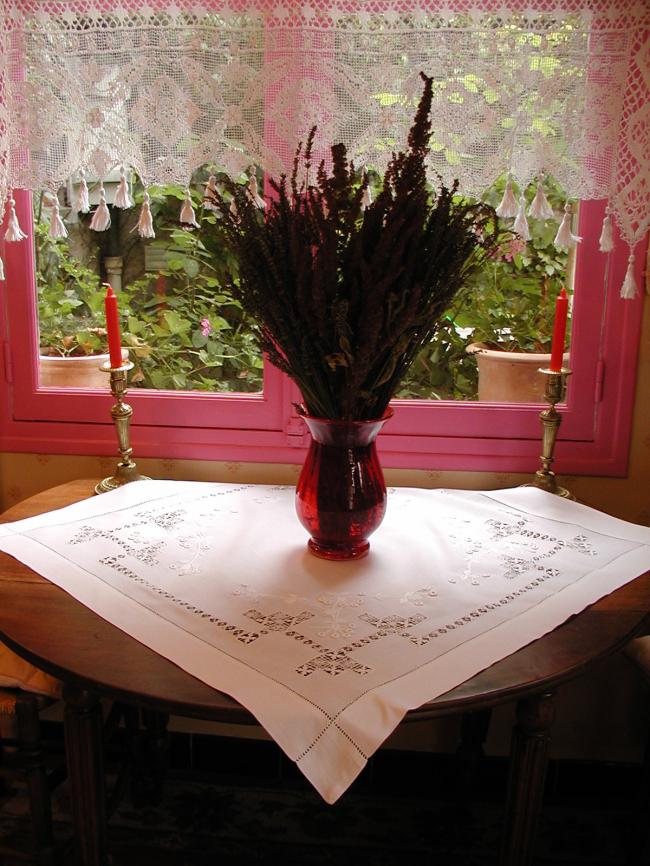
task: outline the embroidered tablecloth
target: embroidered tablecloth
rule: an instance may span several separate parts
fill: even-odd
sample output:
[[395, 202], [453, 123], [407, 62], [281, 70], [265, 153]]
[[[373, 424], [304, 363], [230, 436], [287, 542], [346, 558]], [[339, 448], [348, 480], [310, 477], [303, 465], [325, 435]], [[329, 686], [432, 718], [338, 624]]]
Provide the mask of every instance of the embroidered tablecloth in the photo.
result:
[[436, 697], [563, 622], [567, 618], [650, 568], [650, 529], [625, 522], [531, 487], [485, 492], [401, 488], [389, 491], [387, 517], [371, 539], [371, 555], [357, 562], [335, 563], [317, 559], [306, 550], [306, 535], [295, 516], [291, 487], [147, 480], [46, 514], [0, 527], [0, 546], [111, 622], [195, 676], [244, 704], [331, 804], [341, 795], [408, 710]]

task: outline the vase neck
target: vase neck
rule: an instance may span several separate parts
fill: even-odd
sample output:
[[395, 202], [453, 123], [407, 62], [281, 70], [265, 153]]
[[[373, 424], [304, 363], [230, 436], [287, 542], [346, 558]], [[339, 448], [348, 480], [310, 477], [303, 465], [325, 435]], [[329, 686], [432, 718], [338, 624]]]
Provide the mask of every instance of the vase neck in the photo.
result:
[[363, 447], [372, 444], [388, 418], [357, 421], [347, 421], [336, 419], [315, 418], [310, 416], [303, 416], [314, 441], [320, 444], [338, 447]]

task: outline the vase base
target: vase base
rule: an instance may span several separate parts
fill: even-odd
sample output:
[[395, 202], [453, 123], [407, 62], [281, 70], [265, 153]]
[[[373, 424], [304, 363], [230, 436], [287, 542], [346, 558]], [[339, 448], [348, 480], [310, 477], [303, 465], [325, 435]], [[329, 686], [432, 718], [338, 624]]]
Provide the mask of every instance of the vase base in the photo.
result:
[[370, 546], [368, 541], [362, 542], [357, 545], [343, 544], [339, 545], [333, 544], [326, 544], [320, 543], [311, 537], [308, 542], [308, 548], [312, 554], [320, 558], [335, 561], [354, 560], [362, 558], [368, 554]]

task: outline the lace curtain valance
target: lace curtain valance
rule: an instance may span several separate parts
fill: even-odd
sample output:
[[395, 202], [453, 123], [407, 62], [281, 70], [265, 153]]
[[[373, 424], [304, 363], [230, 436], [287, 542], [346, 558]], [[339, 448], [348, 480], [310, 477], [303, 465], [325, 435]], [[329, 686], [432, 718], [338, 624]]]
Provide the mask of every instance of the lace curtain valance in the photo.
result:
[[632, 251], [650, 225], [650, 7], [647, 0], [397, 0], [205, 0], [204, 4], [183, 0], [0, 0], [0, 213], [8, 205], [6, 241], [21, 238], [11, 208], [12, 188], [55, 189], [80, 170], [98, 179], [122, 165], [136, 171], [144, 184], [188, 183], [194, 169], [207, 163], [236, 174], [254, 163], [276, 173], [288, 169], [297, 145], [313, 124], [318, 124], [318, 148], [325, 155], [329, 144], [343, 140], [356, 164], [383, 168], [393, 148], [402, 146], [421, 90], [420, 70], [435, 80], [431, 166], [447, 183], [458, 177], [463, 192], [478, 196], [500, 175], [510, 171], [515, 193], [546, 174], [553, 176], [572, 198], [609, 200], [609, 212]]

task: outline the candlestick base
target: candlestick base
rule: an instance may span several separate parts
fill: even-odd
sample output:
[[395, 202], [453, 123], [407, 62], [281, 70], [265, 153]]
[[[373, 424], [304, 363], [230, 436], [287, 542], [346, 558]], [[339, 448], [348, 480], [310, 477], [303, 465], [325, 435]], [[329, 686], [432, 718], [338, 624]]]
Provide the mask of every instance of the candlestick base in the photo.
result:
[[576, 501], [576, 497], [567, 489], [558, 484], [555, 474], [551, 471], [546, 473], [539, 469], [535, 474], [533, 481], [526, 483], [520, 486], [529, 486], [541, 489], [572, 501]]
[[131, 458], [132, 450], [129, 439], [129, 429], [130, 421], [133, 411], [132, 407], [122, 401], [127, 389], [127, 372], [134, 367], [132, 362], [127, 362], [118, 367], [114, 367], [108, 362], [101, 365], [101, 369], [110, 374], [110, 384], [111, 392], [117, 401], [111, 409], [111, 414], [116, 428], [119, 450], [122, 459], [117, 466], [115, 474], [104, 479], [95, 486], [95, 493], [99, 494], [116, 489], [128, 483], [143, 480], [150, 480], [149, 476], [141, 475], [137, 470], [136, 464]]
[[143, 475], [137, 472], [137, 468], [135, 462], [131, 461], [127, 464], [117, 464], [116, 474], [105, 478], [95, 486], [95, 493], [98, 494], [110, 491], [118, 488], [126, 484], [134, 481], [147, 480], [151, 480], [149, 476]]

